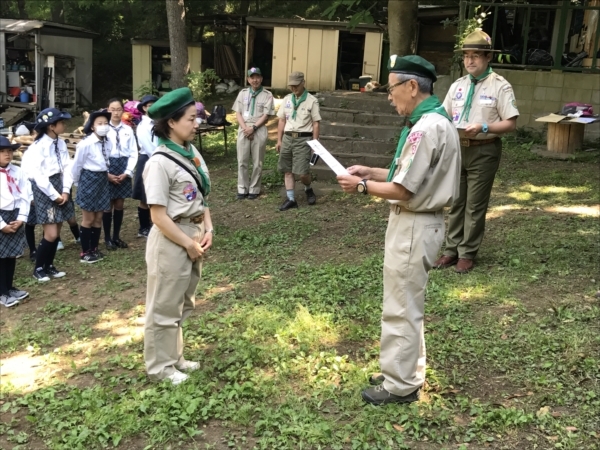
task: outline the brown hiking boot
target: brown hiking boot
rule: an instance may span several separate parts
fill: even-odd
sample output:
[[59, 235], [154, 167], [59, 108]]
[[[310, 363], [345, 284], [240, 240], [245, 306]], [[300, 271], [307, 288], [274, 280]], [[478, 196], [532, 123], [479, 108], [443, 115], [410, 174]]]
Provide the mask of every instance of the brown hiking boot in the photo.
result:
[[462, 274], [465, 274], [472, 270], [474, 266], [474, 262], [470, 259], [460, 258], [457, 263], [456, 265], [455, 272]]
[[433, 267], [433, 268], [440, 269], [446, 268], [451, 266], [457, 263], [459, 257], [455, 256], [450, 256], [444, 255], [434, 262]]

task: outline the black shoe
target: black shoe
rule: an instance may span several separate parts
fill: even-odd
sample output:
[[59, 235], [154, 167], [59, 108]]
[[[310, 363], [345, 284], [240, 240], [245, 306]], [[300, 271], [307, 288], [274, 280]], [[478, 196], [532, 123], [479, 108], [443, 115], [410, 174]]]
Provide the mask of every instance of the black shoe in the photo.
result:
[[46, 273], [43, 268], [39, 267], [41, 268], [36, 268], [33, 273], [33, 277], [39, 282], [42, 283], [50, 281], [50, 278]]
[[37, 254], [36, 251], [33, 251], [32, 253], [31, 251], [29, 257], [30, 261], [35, 263]]
[[248, 194], [247, 199], [252, 200], [254, 200], [258, 198], [259, 196], [259, 194]]
[[81, 263], [92, 264], [97, 263], [99, 260], [96, 255], [93, 252], [89, 251], [86, 253], [81, 255], [80, 257], [80, 261]]
[[243, 200], [247, 198], [248, 194], [242, 194], [238, 193], [236, 197], [237, 200]]
[[100, 261], [104, 259], [105, 255], [97, 248], [96, 248], [92, 250], [91, 249], [91, 253], [95, 255], [98, 259]]
[[374, 374], [369, 378], [369, 382], [371, 385], [376, 386], [382, 384], [385, 380], [385, 378], [383, 374], [381, 373], [377, 373], [379, 374]]
[[107, 250], [112, 251], [117, 250], [117, 247], [114, 242], [109, 240], [110, 241], [105, 241], [105, 245]]
[[124, 249], [128, 248], [128, 244], [123, 241], [120, 239], [114, 239], [113, 241], [112, 239], [112, 244], [118, 248], [123, 249]]
[[65, 274], [67, 273], [58, 270], [52, 265], [51, 265], [45, 268], [45, 270], [46, 274], [52, 278], [61, 278], [67, 275]]
[[395, 395], [389, 392], [381, 385], [374, 387], [365, 389], [361, 393], [363, 400], [368, 403], [375, 405], [381, 405], [393, 403], [411, 403], [419, 400], [419, 395], [420, 389], [417, 389], [411, 393], [405, 396], [401, 396]]
[[294, 208], [298, 208], [298, 204], [297, 203], [295, 200], [286, 199], [282, 205], [279, 208], [280, 211], [285, 211]]
[[305, 191], [307, 197], [307, 201], [308, 205], [312, 205], [316, 204], [316, 196], [312, 188], [310, 188]]
[[148, 238], [150, 232], [150, 228], [146, 228], [144, 229], [140, 229], [138, 232], [137, 236], [139, 237]]

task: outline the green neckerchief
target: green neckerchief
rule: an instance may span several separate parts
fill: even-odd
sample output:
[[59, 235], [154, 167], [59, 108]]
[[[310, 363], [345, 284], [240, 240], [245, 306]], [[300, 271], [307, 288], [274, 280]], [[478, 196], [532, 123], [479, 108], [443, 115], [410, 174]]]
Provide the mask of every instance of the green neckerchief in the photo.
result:
[[[430, 96], [419, 104], [412, 113], [408, 121], [413, 125], [417, 123], [425, 113], [436, 113], [442, 115], [450, 121], [451, 120], [446, 111], [436, 96]], [[409, 126], [405, 126], [402, 131], [400, 137], [394, 158], [387, 177], [387, 182], [391, 182], [394, 177], [395, 172], [397, 168], [397, 162], [401, 156], [403, 148], [407, 140], [410, 130]]]
[[484, 79], [492, 73], [492, 68], [488, 66], [487, 70], [484, 73], [477, 77], [473, 77], [472, 75], [468, 75], [471, 82], [465, 103], [465, 104], [459, 123], [464, 119], [467, 123], [468, 122], [470, 110], [472, 105], [472, 101], [476, 84], [480, 81]]
[[194, 163], [199, 174], [201, 179], [201, 186], [199, 186], [201, 192], [204, 198], [209, 195], [211, 188], [210, 181], [208, 177], [202, 168], [200, 161], [196, 157], [192, 149], [190, 143], [186, 143], [187, 145], [185, 148], [175, 143], [169, 139], [158, 138], [158, 142], [159, 146], [162, 145], [186, 158]]
[[296, 94], [292, 94], [292, 101], [294, 109], [292, 116], [292, 120], [296, 118], [297, 109], [299, 108], [300, 104], [304, 102], [307, 98], [309, 92], [305, 89], [303, 93], [298, 100], [295, 95]]
[[255, 108], [255, 101], [257, 96], [263, 91], [263, 87], [261, 86], [257, 91], [253, 91], [253, 90], [250, 86], [249, 91], [251, 95], [250, 110], [251, 117], [252, 116], [254, 116]]

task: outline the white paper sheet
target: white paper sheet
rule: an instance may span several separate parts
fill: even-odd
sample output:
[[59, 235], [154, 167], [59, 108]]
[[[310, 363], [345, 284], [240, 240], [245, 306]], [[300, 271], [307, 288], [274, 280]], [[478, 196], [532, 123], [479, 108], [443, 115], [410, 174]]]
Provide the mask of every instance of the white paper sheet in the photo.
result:
[[306, 142], [318, 156], [333, 170], [336, 175], [349, 175], [348, 171], [344, 168], [342, 164], [326, 149], [322, 145], [318, 140], [311, 140]]

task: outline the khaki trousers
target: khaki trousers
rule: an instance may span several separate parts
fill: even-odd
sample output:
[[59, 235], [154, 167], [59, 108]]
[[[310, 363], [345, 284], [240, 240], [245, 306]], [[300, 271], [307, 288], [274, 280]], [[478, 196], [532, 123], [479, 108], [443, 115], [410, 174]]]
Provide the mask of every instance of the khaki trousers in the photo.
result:
[[[253, 140], [250, 140], [245, 137], [242, 129], [238, 129], [237, 146], [238, 172], [238, 194], [260, 194], [261, 186], [261, 177], [265, 154], [268, 131], [266, 126], [262, 126], [255, 131]], [[249, 178], [248, 170], [250, 158], [253, 166], [251, 177]]]
[[474, 259], [478, 251], [484, 236], [486, 215], [494, 180], [501, 158], [502, 143], [500, 139], [492, 143], [476, 147], [461, 147], [462, 167], [460, 181], [460, 195], [454, 202], [449, 212], [448, 225], [448, 233], [444, 255], [468, 259]]
[[425, 378], [426, 355], [424, 335], [424, 311], [425, 291], [429, 271], [443, 242], [445, 227], [442, 209], [435, 213], [416, 213], [403, 209], [398, 213], [392, 208], [386, 233], [383, 275], [384, 285], [380, 359], [380, 366], [385, 379], [383, 385], [386, 390], [396, 395], [405, 396], [411, 393], [423, 385]]
[[[148, 376], [154, 380], [161, 380], [174, 373], [174, 364], [183, 362], [183, 345], [182, 324], [195, 307], [195, 292], [201, 276], [202, 258], [192, 262], [185, 249], [168, 239], [155, 225], [149, 234], [146, 251], [147, 275], [147, 288], [144, 339], [144, 357]], [[204, 223], [198, 224], [177, 224], [184, 233], [199, 243], [204, 235]]]

